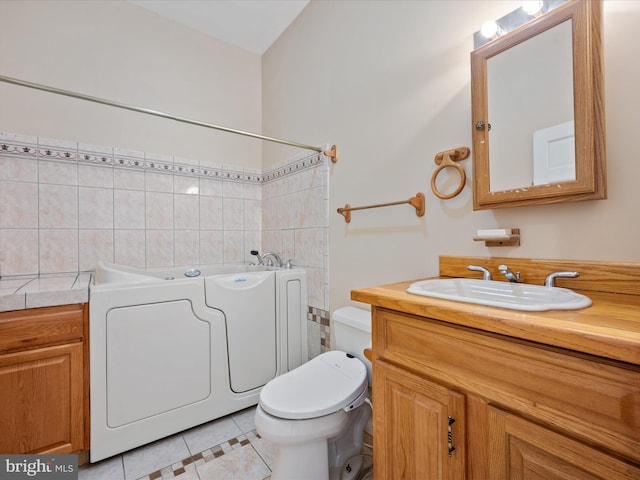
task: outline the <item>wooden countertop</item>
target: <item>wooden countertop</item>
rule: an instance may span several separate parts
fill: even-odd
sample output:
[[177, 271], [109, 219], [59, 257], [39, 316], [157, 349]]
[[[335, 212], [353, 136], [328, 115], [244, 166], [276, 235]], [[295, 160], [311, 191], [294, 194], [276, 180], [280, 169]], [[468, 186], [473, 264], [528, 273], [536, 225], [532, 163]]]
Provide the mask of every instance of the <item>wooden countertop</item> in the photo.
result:
[[576, 290], [592, 299], [592, 306], [578, 310], [556, 310], [541, 312], [525, 312], [432, 298], [407, 293], [406, 288], [415, 281], [410, 281], [353, 290], [350, 299], [376, 306], [499, 334], [634, 364], [640, 366], [640, 296], [627, 294]]

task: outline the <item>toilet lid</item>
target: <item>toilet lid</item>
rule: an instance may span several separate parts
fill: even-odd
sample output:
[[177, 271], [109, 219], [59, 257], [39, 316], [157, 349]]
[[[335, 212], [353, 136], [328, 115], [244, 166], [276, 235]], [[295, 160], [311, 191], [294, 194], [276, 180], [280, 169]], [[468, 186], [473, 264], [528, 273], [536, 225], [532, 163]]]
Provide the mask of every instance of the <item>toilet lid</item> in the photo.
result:
[[347, 406], [359, 397], [368, 384], [365, 365], [358, 359], [343, 352], [333, 350], [320, 355], [299, 367], [272, 380], [263, 387], [260, 394], [260, 405], [268, 413], [279, 418], [290, 419], [306, 419], [320, 417], [337, 411]]

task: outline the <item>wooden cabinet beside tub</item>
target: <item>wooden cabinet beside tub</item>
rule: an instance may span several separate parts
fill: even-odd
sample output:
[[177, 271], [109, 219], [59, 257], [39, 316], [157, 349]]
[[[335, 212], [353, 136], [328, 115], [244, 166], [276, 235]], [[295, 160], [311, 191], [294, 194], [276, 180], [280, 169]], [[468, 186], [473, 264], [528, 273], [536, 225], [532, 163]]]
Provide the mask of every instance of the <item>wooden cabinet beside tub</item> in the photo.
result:
[[422, 297], [406, 293], [409, 282], [352, 291], [352, 299], [372, 305], [374, 440], [374, 470], [377, 478], [388, 479], [561, 480], [625, 480], [640, 479], [640, 295], [580, 291], [593, 299], [591, 308], [572, 311], [520, 312]]
[[77, 453], [88, 449], [88, 338], [88, 312], [87, 303], [22, 310], [0, 313], [0, 453], [56, 454]]

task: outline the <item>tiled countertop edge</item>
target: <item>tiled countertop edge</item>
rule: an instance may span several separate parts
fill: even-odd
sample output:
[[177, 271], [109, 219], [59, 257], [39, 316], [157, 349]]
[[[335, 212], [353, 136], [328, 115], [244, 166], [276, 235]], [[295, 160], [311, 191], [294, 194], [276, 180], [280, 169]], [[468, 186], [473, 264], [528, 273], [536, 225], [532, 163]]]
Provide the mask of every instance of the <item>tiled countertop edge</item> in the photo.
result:
[[92, 272], [53, 274], [48, 275], [10, 276], [0, 278], [0, 312], [9, 311], [89, 302], [89, 287], [92, 276]]

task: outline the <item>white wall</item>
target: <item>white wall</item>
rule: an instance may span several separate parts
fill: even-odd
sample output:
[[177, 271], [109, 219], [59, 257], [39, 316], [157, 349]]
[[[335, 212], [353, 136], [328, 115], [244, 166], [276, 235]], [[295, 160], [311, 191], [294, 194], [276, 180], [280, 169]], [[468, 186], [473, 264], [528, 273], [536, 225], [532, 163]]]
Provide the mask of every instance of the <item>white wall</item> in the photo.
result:
[[[349, 291], [356, 288], [437, 274], [438, 254], [462, 255], [640, 261], [639, 189], [640, 165], [636, 157], [636, 113], [640, 108], [640, 43], [635, 40], [640, 22], [640, 1], [605, 1], [604, 27], [608, 179], [608, 200], [473, 212], [471, 182], [458, 197], [444, 202], [430, 192], [430, 179], [435, 167], [433, 156], [440, 151], [471, 143], [469, 54], [473, 47], [473, 34], [487, 18], [498, 18], [517, 6], [518, 2], [467, 1], [312, 1], [293, 24], [263, 57], [263, 128], [273, 135], [291, 137], [311, 144], [338, 143], [341, 158], [330, 173], [330, 309], [349, 303]], [[350, 225], [334, 210], [345, 203], [361, 205], [406, 199], [420, 191], [427, 196], [426, 215], [419, 219], [408, 205], [356, 212]], [[521, 247], [488, 248], [472, 239], [477, 229], [519, 227], [522, 235]], [[282, 147], [264, 145], [265, 165], [282, 157]], [[462, 162], [470, 175], [471, 159]]]
[[[261, 132], [261, 70], [260, 57], [204, 35], [123, 1], [117, 0], [67, 1], [0, 1], [0, 44], [1, 74], [7, 76], [246, 131]], [[12, 85], [0, 83], [0, 131], [113, 146], [186, 158], [210, 164], [230, 164], [260, 169], [262, 141], [189, 125]]]

